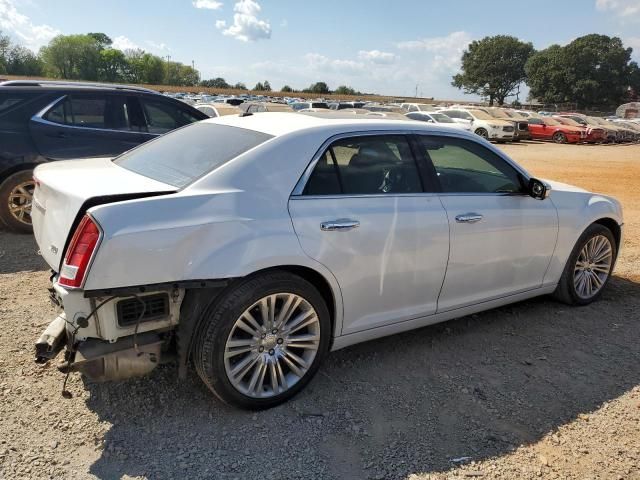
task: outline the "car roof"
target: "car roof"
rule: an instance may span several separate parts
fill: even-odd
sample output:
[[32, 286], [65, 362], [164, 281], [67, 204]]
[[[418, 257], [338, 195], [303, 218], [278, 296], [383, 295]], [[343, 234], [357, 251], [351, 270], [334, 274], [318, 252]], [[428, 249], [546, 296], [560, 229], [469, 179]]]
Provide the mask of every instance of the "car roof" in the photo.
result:
[[[366, 115], [352, 115], [349, 119], [342, 116], [319, 116], [308, 114], [277, 112], [267, 112], [240, 116], [234, 116], [220, 117], [204, 120], [205, 123], [214, 123], [252, 130], [275, 136], [280, 136], [302, 131], [307, 131], [311, 130], [328, 135], [360, 131], [393, 130], [403, 131], [410, 130], [421, 130], [451, 134], [452, 130], [448, 128], [411, 120], [392, 120], [381, 117], [377, 118]], [[465, 135], [465, 132], [456, 132], [456, 134]]]
[[62, 81], [28, 80], [9, 80], [11, 81], [0, 82], [0, 87], [10, 87], [22, 89], [55, 90], [83, 90], [102, 91], [106, 90], [121, 91], [129, 91], [153, 94], [161, 95], [160, 92], [153, 90], [141, 87], [126, 85], [102, 83], [80, 82]]

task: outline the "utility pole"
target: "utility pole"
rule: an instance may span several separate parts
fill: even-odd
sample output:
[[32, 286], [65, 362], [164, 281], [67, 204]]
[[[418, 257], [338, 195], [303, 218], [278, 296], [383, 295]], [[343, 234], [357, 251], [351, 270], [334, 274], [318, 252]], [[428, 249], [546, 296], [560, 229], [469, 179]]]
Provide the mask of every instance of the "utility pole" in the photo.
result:
[[419, 84], [417, 83], [415, 87], [415, 98], [419, 97], [418, 96], [418, 90]]

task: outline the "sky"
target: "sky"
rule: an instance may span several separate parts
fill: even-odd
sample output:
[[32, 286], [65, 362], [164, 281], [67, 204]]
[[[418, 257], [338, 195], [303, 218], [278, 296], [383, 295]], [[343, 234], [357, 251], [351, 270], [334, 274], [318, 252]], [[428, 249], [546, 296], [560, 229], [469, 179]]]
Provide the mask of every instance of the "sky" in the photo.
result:
[[565, 44], [584, 34], [595, 33], [619, 36], [627, 46], [634, 48], [633, 58], [640, 62], [640, 0], [537, 0], [533, 2], [458, 0], [439, 1], [429, 0], [329, 0], [314, 3], [289, 0], [0, 0], [0, 30], [22, 44], [36, 51], [57, 34], [104, 32], [112, 38], [117, 49], [138, 48], [188, 64], [194, 63], [203, 78], [224, 77], [229, 83], [244, 82], [248, 87], [267, 79], [275, 90], [287, 84], [299, 90], [317, 81], [324, 81], [333, 89], [340, 85], [347, 85], [361, 91], [396, 96], [419, 96], [455, 100], [472, 98], [450, 85], [452, 75], [459, 71], [461, 54], [472, 40], [498, 34], [508, 34], [533, 43], [539, 50], [555, 43]]

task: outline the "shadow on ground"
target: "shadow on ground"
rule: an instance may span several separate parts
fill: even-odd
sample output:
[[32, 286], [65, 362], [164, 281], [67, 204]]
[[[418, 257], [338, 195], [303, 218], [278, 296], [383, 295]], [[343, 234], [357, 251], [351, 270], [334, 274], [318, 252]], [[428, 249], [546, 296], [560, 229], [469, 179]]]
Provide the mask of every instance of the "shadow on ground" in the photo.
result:
[[102, 455], [91, 467], [91, 473], [102, 479], [144, 475], [151, 479], [187, 478], [402, 478], [411, 473], [448, 470], [452, 458], [468, 456], [476, 460], [509, 452], [519, 444], [537, 441], [549, 431], [619, 396], [640, 382], [640, 353], [637, 347], [640, 330], [637, 314], [640, 304], [640, 284], [614, 277], [602, 300], [588, 307], [572, 308], [542, 298], [348, 348], [331, 354], [313, 382], [292, 402], [261, 413], [241, 412], [220, 404], [201, 384], [194, 373], [184, 382], [177, 382], [172, 366], [161, 367], [148, 377], [118, 384], [86, 385], [90, 392], [88, 407], [112, 425], [105, 437]]
[[17, 234], [6, 231], [3, 226], [0, 226], [0, 274], [7, 274], [25, 271], [40, 271], [49, 269], [47, 264], [38, 253], [39, 249], [32, 234]]

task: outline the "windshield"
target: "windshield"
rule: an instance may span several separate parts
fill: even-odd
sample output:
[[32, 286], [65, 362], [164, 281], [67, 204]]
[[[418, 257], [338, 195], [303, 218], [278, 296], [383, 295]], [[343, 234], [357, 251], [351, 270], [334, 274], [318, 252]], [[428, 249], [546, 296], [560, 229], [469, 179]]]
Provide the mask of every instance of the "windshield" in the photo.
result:
[[494, 117], [483, 111], [479, 110], [469, 110], [468, 112], [473, 116], [478, 119], [485, 120], [492, 120], [495, 118]]
[[489, 113], [495, 118], [505, 119], [510, 119], [509, 115], [507, 115], [504, 111], [500, 110], [490, 110]]
[[572, 119], [564, 117], [557, 117], [556, 120], [565, 125], [581, 127], [582, 125]]
[[451, 118], [444, 114], [438, 113], [431, 113], [429, 114], [436, 122], [441, 123], [455, 123]]
[[136, 173], [179, 188], [183, 188], [198, 178], [273, 137], [263, 133], [245, 129], [212, 123], [197, 123], [171, 132], [115, 158], [114, 163]]
[[543, 117], [542, 120], [546, 125], [551, 126], [555, 126], [562, 125], [560, 122], [552, 118], [548, 117]]

